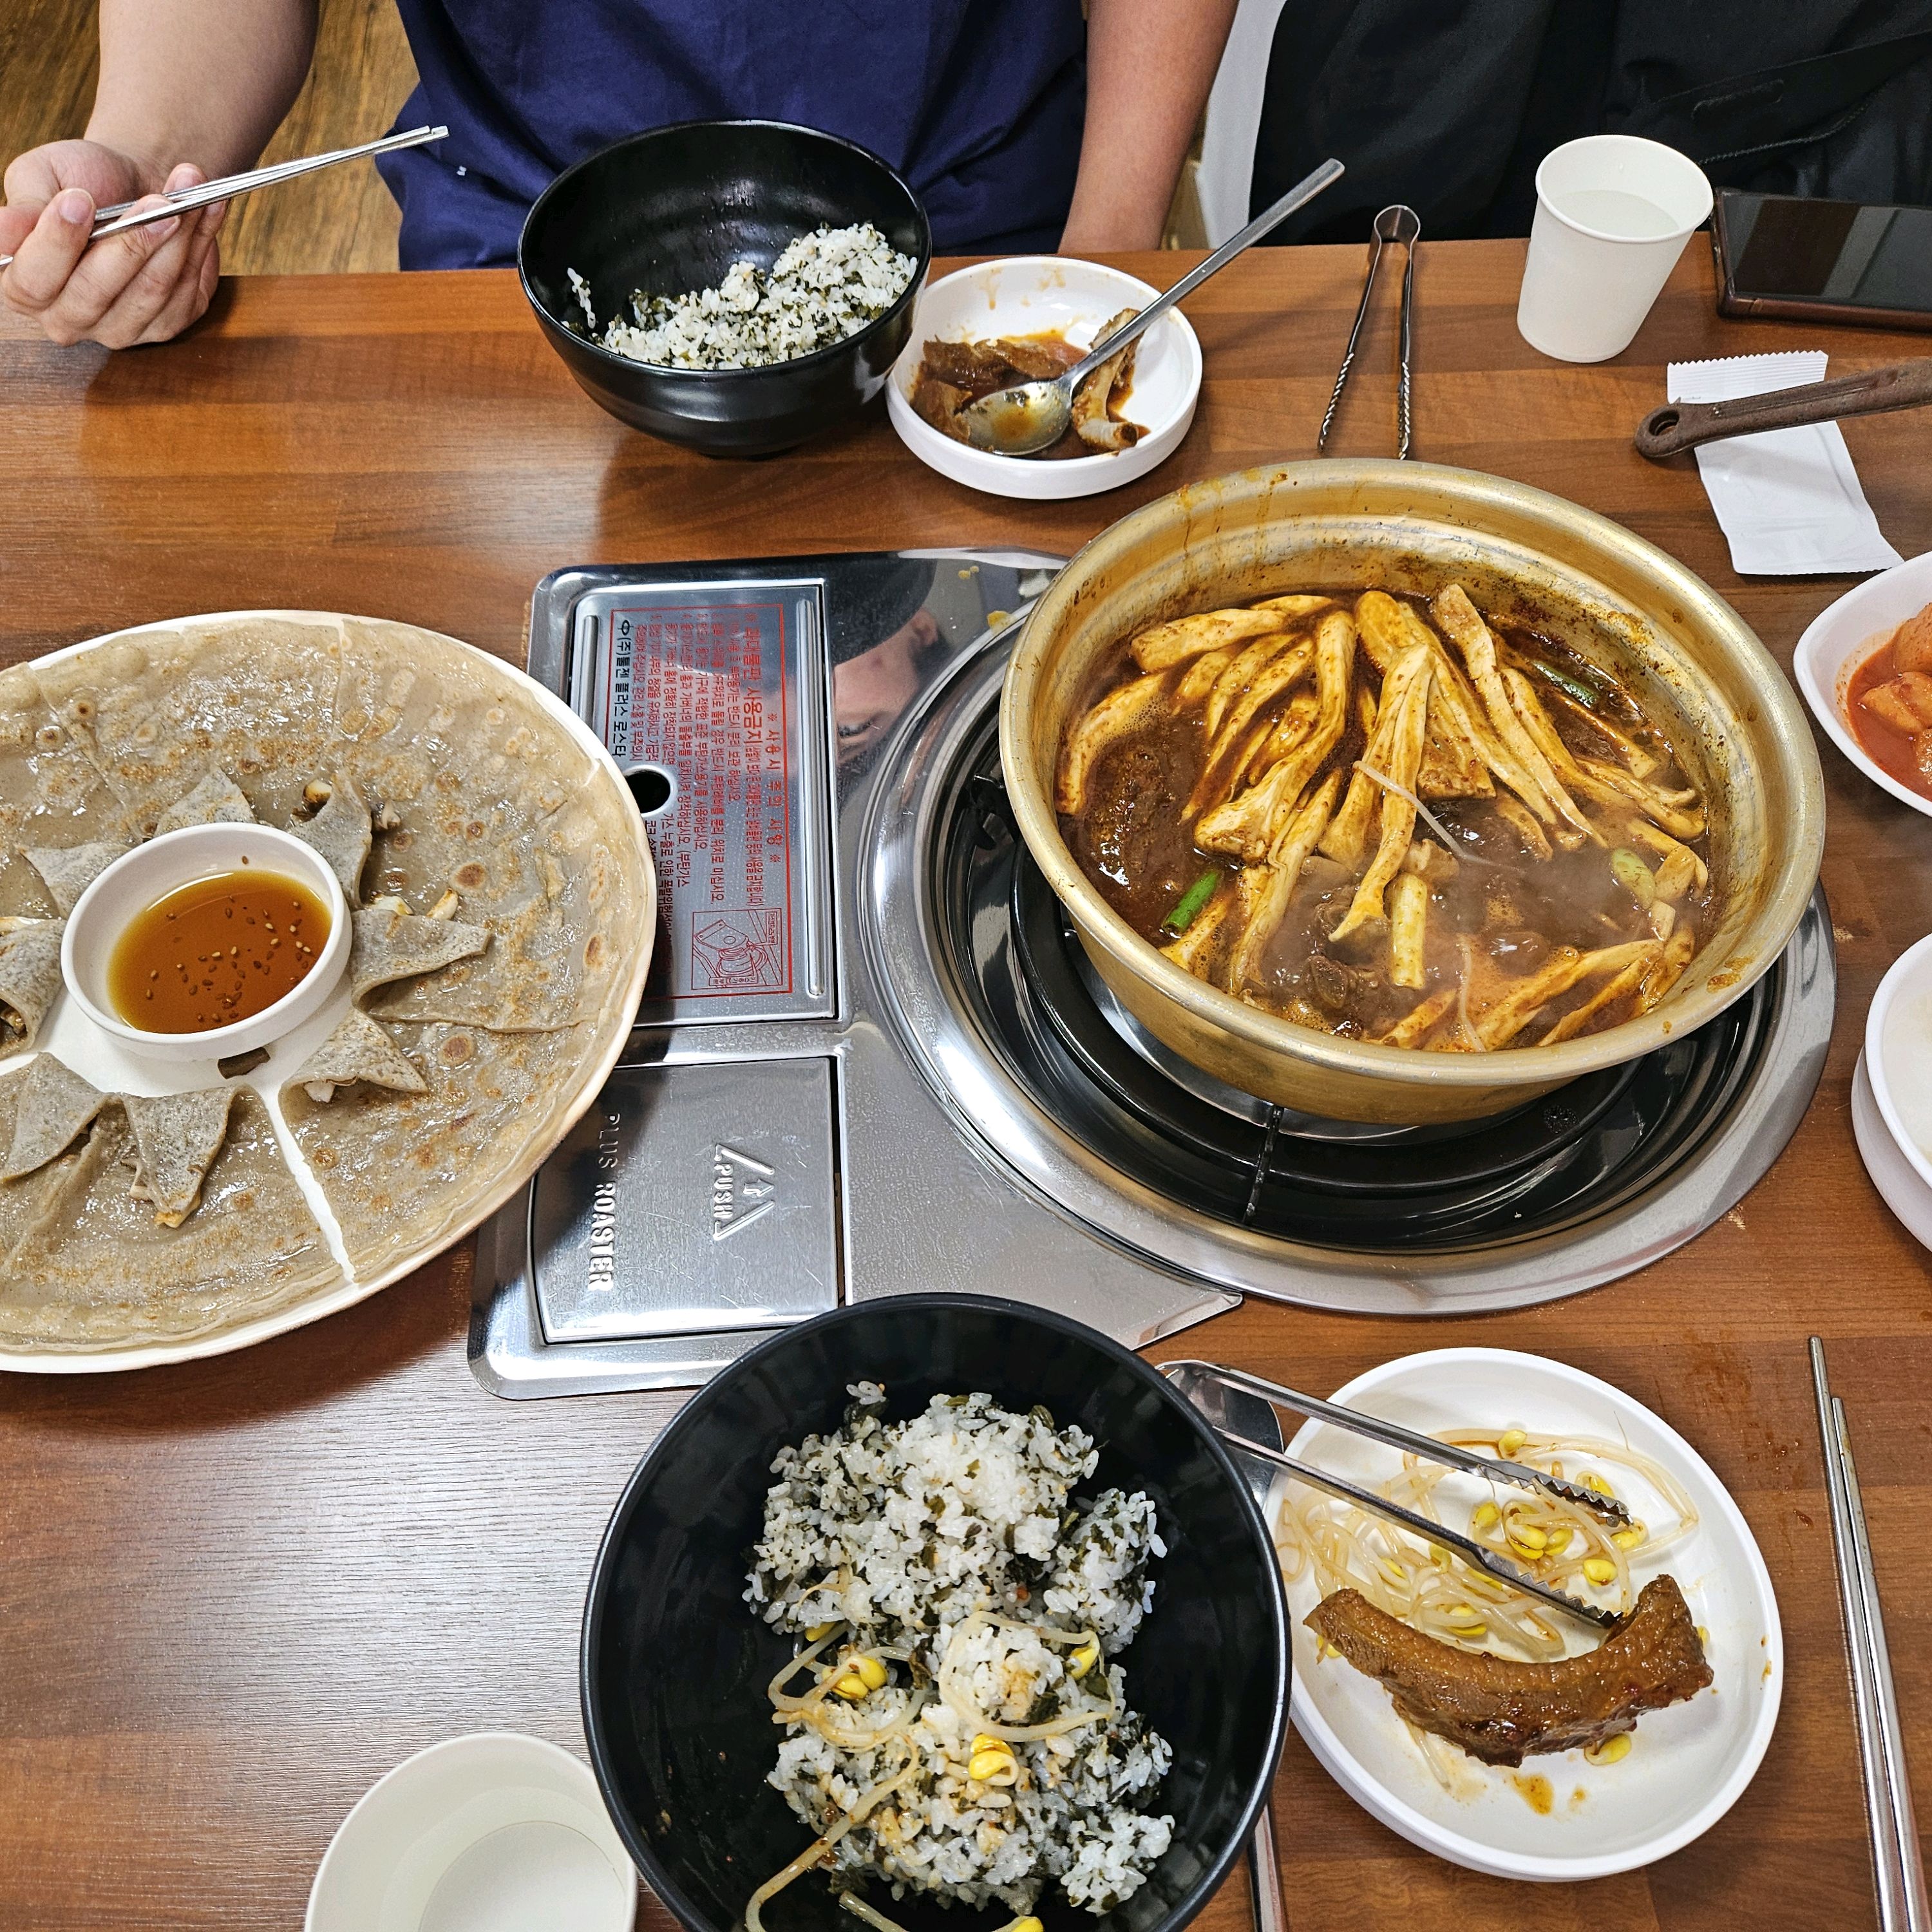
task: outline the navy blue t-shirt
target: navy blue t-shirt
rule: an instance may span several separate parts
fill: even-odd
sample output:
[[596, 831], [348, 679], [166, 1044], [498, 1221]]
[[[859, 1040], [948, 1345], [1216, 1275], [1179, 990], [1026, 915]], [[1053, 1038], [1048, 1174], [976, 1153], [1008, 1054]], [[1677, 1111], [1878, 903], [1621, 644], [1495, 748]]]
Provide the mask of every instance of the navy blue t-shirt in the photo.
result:
[[1079, 0], [398, 0], [421, 78], [396, 124], [447, 124], [449, 139], [378, 163], [403, 208], [400, 260], [406, 269], [511, 264], [527, 208], [557, 172], [623, 135], [688, 118], [756, 117], [803, 123], [852, 140], [880, 154], [903, 174], [926, 206], [938, 252], [1012, 252], [1054, 248], [1072, 196], [1084, 106], [1084, 32]]

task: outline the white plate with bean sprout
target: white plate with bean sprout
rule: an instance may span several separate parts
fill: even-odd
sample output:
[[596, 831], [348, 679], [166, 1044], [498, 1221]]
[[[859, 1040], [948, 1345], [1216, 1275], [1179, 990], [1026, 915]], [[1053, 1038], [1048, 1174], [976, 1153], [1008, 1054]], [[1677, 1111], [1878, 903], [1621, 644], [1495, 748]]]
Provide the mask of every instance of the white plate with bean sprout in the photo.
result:
[[1471, 1535], [1560, 1589], [1613, 1612], [1631, 1610], [1644, 1586], [1666, 1574], [1680, 1587], [1714, 1681], [1594, 1747], [1527, 1755], [1516, 1768], [1490, 1764], [1399, 1715], [1388, 1692], [1324, 1643], [1304, 1621], [1322, 1600], [1345, 1588], [1438, 1642], [1527, 1663], [1550, 1663], [1594, 1649], [1604, 1634], [1496, 1581], [1387, 1520], [1281, 1476], [1268, 1510], [1286, 1581], [1294, 1660], [1292, 1719], [1317, 1759], [1365, 1809], [1413, 1844], [1468, 1868], [1520, 1880], [1582, 1881], [1640, 1867], [1681, 1849], [1718, 1822], [1748, 1785], [1769, 1744], [1784, 1678], [1780, 1625], [1770, 1578], [1750, 1528], [1723, 1484], [1690, 1444], [1652, 1412], [1616, 1388], [1563, 1364], [1514, 1351], [1462, 1348], [1420, 1353], [1382, 1365], [1336, 1390], [1334, 1400], [1428, 1434], [1606, 1491], [1629, 1509], [1629, 1528], [1552, 1496], [1496, 1486], [1315, 1421], [1298, 1432], [1290, 1453]]

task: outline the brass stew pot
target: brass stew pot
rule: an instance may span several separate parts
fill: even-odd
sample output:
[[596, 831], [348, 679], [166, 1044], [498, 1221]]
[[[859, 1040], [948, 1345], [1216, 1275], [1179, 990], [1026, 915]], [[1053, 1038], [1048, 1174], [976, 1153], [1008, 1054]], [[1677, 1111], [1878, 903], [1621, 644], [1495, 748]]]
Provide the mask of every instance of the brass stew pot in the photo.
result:
[[[1739, 616], [1688, 569], [1612, 521], [1550, 494], [1479, 472], [1407, 461], [1325, 460], [1253, 469], [1190, 485], [1138, 509], [1097, 536], [1076, 556], [1034, 609], [1006, 675], [1000, 719], [1004, 774], [1019, 832], [1066, 910], [1094, 966], [1127, 1009], [1168, 1048], [1235, 1088], [1309, 1114], [1361, 1122], [1424, 1124], [1479, 1118], [1511, 1108], [1582, 1076], [1646, 1054], [1720, 1014], [1775, 962], [1804, 912], [1820, 868], [1824, 820], [1822, 774], [1811, 734], [1791, 686]], [[1590, 1036], [1484, 1054], [1431, 1052], [1332, 1036], [1276, 1017], [1194, 978], [1133, 931], [1079, 869], [1062, 837], [1052, 800], [1057, 761], [1066, 728], [1107, 680], [1124, 640], [1165, 619], [1300, 589], [1372, 588], [1431, 594], [1458, 580], [1486, 614], [1532, 626], [1612, 670], [1668, 735], [1706, 804], [1716, 923], [1676, 986], [1648, 1014]]]

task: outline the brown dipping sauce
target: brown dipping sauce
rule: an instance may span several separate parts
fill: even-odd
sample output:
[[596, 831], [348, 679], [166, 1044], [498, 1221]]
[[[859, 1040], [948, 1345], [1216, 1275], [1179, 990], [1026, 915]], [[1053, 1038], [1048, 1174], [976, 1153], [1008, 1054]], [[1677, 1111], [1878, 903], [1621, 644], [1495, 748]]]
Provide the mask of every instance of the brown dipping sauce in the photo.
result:
[[[1032, 380], [1049, 380], [1074, 367], [1088, 352], [1068, 343], [1059, 332], [1046, 332], [1020, 337], [958, 343], [934, 340], [926, 343], [910, 397], [913, 410], [928, 424], [954, 440], [965, 441], [964, 433], [953, 418], [958, 410], [996, 391]], [[1027, 460], [1050, 460], [1089, 457], [1106, 453], [1085, 441], [1071, 425], [1058, 440]], [[1132, 378], [1114, 386], [1106, 412], [1112, 421], [1127, 422], [1124, 407], [1132, 392]]]
[[330, 914], [312, 889], [291, 877], [250, 868], [194, 880], [168, 893], [132, 919], [115, 943], [108, 966], [108, 993], [113, 1010], [126, 1024], [151, 1032], [177, 1034], [208, 1030], [239, 1022], [262, 1012], [291, 992], [313, 969], [330, 934]]
[[[1468, 797], [1425, 801], [1456, 836], [1460, 862], [1451, 878], [1431, 880], [1423, 990], [1390, 984], [1382, 952], [1385, 933], [1361, 929], [1338, 944], [1327, 938], [1353, 898], [1358, 875], [1318, 854], [1311, 858], [1263, 960], [1251, 998], [1277, 1015], [1345, 1038], [1374, 1037], [1437, 989], [1462, 978], [1462, 940], [1471, 945], [1472, 994], [1492, 999], [1549, 962], [1553, 947], [1570, 945], [1582, 952], [1650, 936], [1643, 908], [1612, 874], [1606, 849], [1589, 844], [1532, 859], [1520, 834], [1489, 799]], [[1233, 877], [1239, 861], [1196, 848], [1184, 808], [1203, 766], [1204, 726], [1198, 709], [1160, 718], [1101, 756], [1090, 779], [1086, 810], [1060, 819], [1063, 836], [1079, 866], [1134, 931], [1158, 947], [1174, 938], [1161, 923], [1210, 867]], [[1484, 613], [1504, 662], [1529, 670], [1561, 737], [1576, 752], [1603, 758], [1610, 746], [1586, 721], [1590, 712], [1604, 718], [1659, 760], [1653, 782], [1669, 787], [1684, 783], [1672, 746], [1620, 688], [1588, 660], [1549, 637], [1508, 625]], [[1348, 770], [1362, 754], [1366, 735], [1353, 705], [1344, 739], [1323, 770]], [[1094, 687], [1088, 703], [1138, 672], [1124, 640]], [[1708, 930], [1715, 882], [1686, 896], [1680, 908], [1700, 935]], [[1634, 1016], [1636, 992], [1596, 1012], [1586, 1031], [1595, 1034]], [[1588, 693], [1589, 706], [1563, 703], [1551, 674]], [[1298, 586], [1351, 608], [1360, 590]], [[1545, 1010], [1550, 1021], [1590, 995], [1585, 986]], [[1430, 616], [1426, 598], [1401, 596], [1426, 622]], [[1415, 840], [1439, 842], [1418, 822]], [[1707, 840], [1686, 841], [1703, 854]]]

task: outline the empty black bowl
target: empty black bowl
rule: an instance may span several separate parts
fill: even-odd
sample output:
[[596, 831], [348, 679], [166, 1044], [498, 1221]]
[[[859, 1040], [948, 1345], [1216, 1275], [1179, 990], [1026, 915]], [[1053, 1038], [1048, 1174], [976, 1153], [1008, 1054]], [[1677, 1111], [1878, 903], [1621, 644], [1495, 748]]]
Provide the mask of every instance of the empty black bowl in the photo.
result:
[[[932, 252], [928, 223], [910, 188], [884, 160], [854, 143], [800, 125], [752, 120], [687, 122], [622, 139], [560, 175], [532, 207], [519, 240], [521, 283], [545, 335], [581, 387], [608, 412], [635, 428], [710, 454], [755, 456], [790, 448], [855, 413], [880, 394], [908, 334]], [[599, 346], [580, 332], [581, 310], [566, 273], [573, 268], [586, 279], [600, 330], [614, 316], [630, 319], [632, 291], [674, 296], [713, 286], [741, 259], [768, 270], [790, 242], [824, 225], [842, 227], [868, 220], [916, 266], [905, 291], [889, 310], [843, 342], [765, 368], [701, 371], [644, 365]]]
[[[1174, 1746], [1174, 1762], [1153, 1803], [1175, 1820], [1172, 1844], [1141, 1889], [1096, 1923], [1107, 1932], [1169, 1932], [1190, 1920], [1228, 1871], [1265, 1800], [1282, 1740], [1288, 1689], [1284, 1598], [1273, 1550], [1255, 1503], [1220, 1444], [1165, 1380], [1130, 1352], [1080, 1324], [1002, 1300], [911, 1294], [845, 1308], [782, 1333], [722, 1372], [681, 1411], [632, 1476], [608, 1528], [589, 1588], [581, 1662], [581, 1691], [589, 1754], [615, 1822], [647, 1882], [691, 1932], [728, 1932], [755, 1888], [807, 1847], [812, 1835], [765, 1780], [779, 1739], [766, 1687], [793, 1649], [742, 1601], [748, 1549], [759, 1536], [771, 1461], [781, 1447], [837, 1427], [855, 1381], [882, 1381], [893, 1420], [916, 1414], [933, 1394], [985, 1391], [1022, 1413], [1039, 1402], [1094, 1436], [1100, 1460], [1082, 1495], [1114, 1484], [1150, 1493], [1168, 1554], [1154, 1563], [1154, 1608], [1122, 1657], [1129, 1700]], [[766, 1908], [770, 1932], [852, 1932], [822, 1876], [807, 1874]], [[877, 1901], [910, 1932], [964, 1932], [1006, 1918], [885, 1894]], [[1049, 1924], [1087, 1923], [1050, 1888], [1042, 1899]]]

